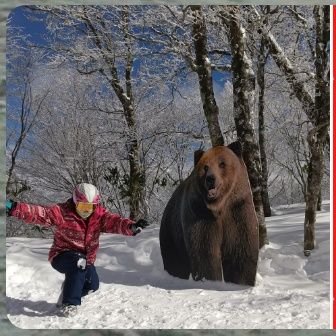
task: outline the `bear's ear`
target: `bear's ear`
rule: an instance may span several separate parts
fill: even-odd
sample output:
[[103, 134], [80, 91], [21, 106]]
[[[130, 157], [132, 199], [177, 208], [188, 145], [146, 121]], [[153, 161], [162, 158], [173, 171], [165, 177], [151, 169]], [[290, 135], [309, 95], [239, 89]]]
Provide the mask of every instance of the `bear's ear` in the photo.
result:
[[235, 141], [237, 142], [234, 142], [228, 145], [227, 147], [231, 149], [239, 158], [242, 158], [242, 147], [240, 142], [239, 141]]
[[204, 153], [204, 151], [200, 149], [198, 151], [197, 149], [194, 153], [194, 167], [195, 167], [203, 155]]

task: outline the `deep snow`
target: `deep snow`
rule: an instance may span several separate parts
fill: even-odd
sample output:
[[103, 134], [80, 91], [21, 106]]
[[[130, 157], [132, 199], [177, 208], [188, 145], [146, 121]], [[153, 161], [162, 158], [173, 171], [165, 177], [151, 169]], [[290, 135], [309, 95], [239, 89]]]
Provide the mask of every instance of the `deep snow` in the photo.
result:
[[8, 317], [16, 327], [32, 329], [36, 328], [65, 329], [77, 328], [92, 329], [106, 328], [111, 329], [140, 329], [144, 328], [159, 329], [203, 329], [268, 328], [301, 329], [312, 328], [316, 329], [330, 328], [330, 219], [329, 202], [323, 204], [323, 210], [317, 215], [316, 236], [317, 246], [309, 258], [303, 257], [303, 231], [304, 205], [276, 208], [274, 217], [267, 219], [267, 225], [270, 244], [260, 251], [257, 280], [256, 286], [252, 288], [231, 284], [207, 281], [203, 282], [173, 278], [163, 270], [158, 237], [159, 230], [157, 227], [145, 230], [136, 237], [129, 237], [107, 234], [102, 235], [96, 264], [101, 283], [99, 290], [85, 298], [76, 316], [72, 318], [56, 317], [55, 306], [59, 293], [63, 277], [49, 266], [47, 256], [51, 240], [16, 238], [7, 239], [6, 288]]

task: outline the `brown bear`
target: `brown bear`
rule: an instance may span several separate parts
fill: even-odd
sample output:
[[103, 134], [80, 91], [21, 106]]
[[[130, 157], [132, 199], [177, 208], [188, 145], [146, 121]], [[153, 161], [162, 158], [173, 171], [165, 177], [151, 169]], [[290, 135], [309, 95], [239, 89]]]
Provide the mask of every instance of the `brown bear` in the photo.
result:
[[160, 230], [160, 245], [164, 268], [169, 274], [184, 279], [189, 279], [191, 273], [193, 280], [200, 280], [204, 279], [218, 281], [222, 281], [235, 283], [254, 286], [257, 267], [259, 246], [258, 241], [258, 224], [246, 168], [241, 155], [241, 146], [237, 141], [228, 146], [220, 146], [212, 148], [205, 152], [199, 150], [195, 154], [195, 166], [190, 176], [180, 184], [173, 194], [166, 207], [162, 218]]

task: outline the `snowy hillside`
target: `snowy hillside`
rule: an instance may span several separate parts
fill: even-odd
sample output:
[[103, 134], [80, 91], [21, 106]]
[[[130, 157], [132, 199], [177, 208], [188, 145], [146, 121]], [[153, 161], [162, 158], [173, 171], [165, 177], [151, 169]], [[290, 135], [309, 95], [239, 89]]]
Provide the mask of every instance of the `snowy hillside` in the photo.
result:
[[258, 271], [257, 285], [253, 288], [223, 283], [186, 281], [174, 278], [163, 271], [158, 238], [159, 228], [148, 229], [135, 237], [108, 235], [101, 236], [101, 245], [96, 264], [101, 283], [100, 290], [86, 297], [76, 317], [71, 318], [55, 317], [55, 306], [62, 280], [62, 275], [53, 270], [46, 259], [51, 240], [15, 238], [7, 239], [7, 301], [8, 317], [15, 326], [22, 328], [49, 328], [132, 329], [152, 328], [157, 329], [204, 328], [229, 329], [256, 328], [313, 329], [330, 328], [330, 259], [329, 255], [330, 247], [330, 217], [329, 203], [325, 203], [319, 215], [316, 230], [317, 247], [307, 260], [302, 253], [304, 206], [300, 205], [276, 209], [276, 216], [266, 220], [267, 224], [270, 244], [261, 250]]

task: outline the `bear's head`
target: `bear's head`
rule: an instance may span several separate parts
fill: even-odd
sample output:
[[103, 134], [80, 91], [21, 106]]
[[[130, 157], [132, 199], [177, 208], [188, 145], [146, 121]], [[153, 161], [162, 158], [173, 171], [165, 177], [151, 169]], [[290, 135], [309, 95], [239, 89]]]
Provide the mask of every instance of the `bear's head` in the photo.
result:
[[214, 147], [204, 152], [200, 150], [195, 152], [194, 156], [195, 170], [198, 180], [198, 184], [203, 195], [205, 202], [210, 210], [215, 210], [222, 207], [222, 205], [231, 194], [241, 175], [243, 166], [241, 152], [241, 145], [237, 141], [227, 146], [220, 146]]

